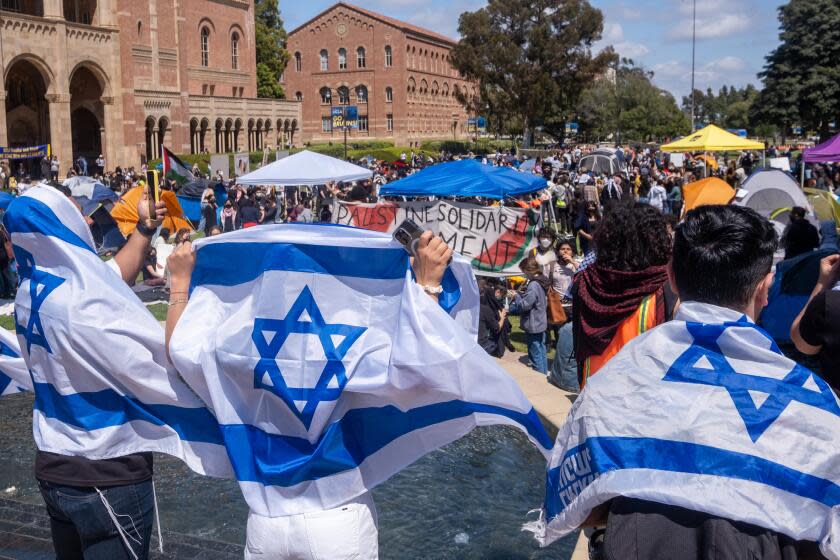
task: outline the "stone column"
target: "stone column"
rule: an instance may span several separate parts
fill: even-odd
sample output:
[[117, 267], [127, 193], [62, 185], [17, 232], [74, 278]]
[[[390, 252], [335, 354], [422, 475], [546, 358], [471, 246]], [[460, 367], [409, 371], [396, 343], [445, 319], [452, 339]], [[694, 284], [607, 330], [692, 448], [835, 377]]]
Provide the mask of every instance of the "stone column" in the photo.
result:
[[103, 125], [101, 129], [101, 150], [106, 163], [106, 168], [114, 169], [118, 165], [122, 165], [117, 160], [117, 155], [120, 147], [116, 142], [118, 136], [115, 129], [120, 121], [116, 119], [115, 114], [114, 97], [103, 97], [99, 100], [103, 103]]
[[60, 19], [64, 19], [63, 4], [63, 0], [43, 0], [44, 16], [47, 18]]
[[5, 106], [6, 96], [6, 92], [4, 88], [0, 88], [0, 146], [4, 147], [8, 146], [7, 127], [6, 111]]
[[66, 172], [72, 168], [72, 141], [71, 124], [70, 103], [71, 97], [69, 93], [49, 94], [45, 97], [49, 105], [50, 135], [50, 142], [53, 154], [59, 158], [61, 177], [65, 176]]

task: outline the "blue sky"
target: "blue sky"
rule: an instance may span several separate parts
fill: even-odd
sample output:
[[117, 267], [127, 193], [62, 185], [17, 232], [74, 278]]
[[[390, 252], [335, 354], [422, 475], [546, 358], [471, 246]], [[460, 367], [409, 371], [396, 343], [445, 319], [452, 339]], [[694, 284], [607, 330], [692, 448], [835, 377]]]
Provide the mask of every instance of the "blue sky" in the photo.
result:
[[[700, 89], [711, 87], [716, 91], [722, 84], [733, 84], [740, 87], [749, 83], [759, 84], [756, 75], [764, 65], [764, 58], [778, 43], [777, 7], [785, 3], [781, 0], [697, 0], [697, 15], [696, 86]], [[611, 43], [620, 54], [633, 59], [655, 73], [654, 82], [678, 98], [690, 92], [692, 0], [590, 0], [593, 5], [601, 9], [605, 15], [604, 38], [598, 48]], [[486, 5], [486, 0], [356, 0], [351, 3], [443, 33], [457, 39], [458, 16], [463, 12], [474, 10]], [[281, 1], [281, 11], [288, 31], [335, 3], [329, 0]]]

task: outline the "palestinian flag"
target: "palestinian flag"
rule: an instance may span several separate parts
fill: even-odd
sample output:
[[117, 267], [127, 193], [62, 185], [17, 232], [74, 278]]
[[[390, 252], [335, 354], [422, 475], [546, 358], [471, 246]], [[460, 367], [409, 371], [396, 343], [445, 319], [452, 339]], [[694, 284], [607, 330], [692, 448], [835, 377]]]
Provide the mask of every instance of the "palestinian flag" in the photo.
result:
[[196, 178], [187, 166], [168, 149], [163, 146], [163, 155], [162, 160], [164, 176], [167, 180], [172, 180], [176, 182], [179, 187], [185, 184], [195, 182]]

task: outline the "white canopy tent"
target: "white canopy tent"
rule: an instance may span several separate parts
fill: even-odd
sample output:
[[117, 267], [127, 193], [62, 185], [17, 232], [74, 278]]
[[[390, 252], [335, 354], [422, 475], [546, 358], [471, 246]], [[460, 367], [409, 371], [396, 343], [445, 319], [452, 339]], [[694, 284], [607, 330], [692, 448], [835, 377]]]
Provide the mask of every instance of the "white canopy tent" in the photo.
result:
[[237, 178], [236, 183], [242, 185], [293, 186], [308, 186], [321, 185], [335, 180], [340, 182], [370, 179], [373, 174], [371, 170], [328, 156], [306, 150], [262, 167], [252, 172]]

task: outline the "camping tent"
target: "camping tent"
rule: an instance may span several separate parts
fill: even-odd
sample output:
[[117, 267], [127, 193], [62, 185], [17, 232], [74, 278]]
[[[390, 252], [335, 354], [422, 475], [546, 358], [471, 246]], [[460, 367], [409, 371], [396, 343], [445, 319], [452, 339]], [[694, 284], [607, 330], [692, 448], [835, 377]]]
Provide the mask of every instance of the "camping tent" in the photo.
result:
[[380, 190], [380, 196], [400, 196], [479, 197], [494, 199], [501, 199], [546, 189], [547, 182], [542, 176], [519, 172], [507, 167], [496, 167], [471, 159], [443, 163], [431, 166], [403, 179], [383, 186]]
[[321, 154], [305, 150], [293, 155], [271, 163], [243, 176], [239, 177], [236, 182], [241, 185], [291, 186], [312, 185], [321, 185], [333, 181], [351, 181], [369, 179], [373, 176], [372, 170]]
[[782, 230], [789, 222], [789, 214], [792, 207], [799, 206], [806, 209], [810, 220], [816, 224], [816, 218], [807, 198], [791, 175], [778, 169], [759, 169], [752, 174], [741, 186], [743, 194], [736, 199], [736, 204], [754, 209], [763, 216], [775, 222], [777, 229]]
[[664, 152], [704, 152], [727, 151], [764, 150], [765, 146], [762, 142], [753, 141], [728, 132], [714, 125], [710, 124], [704, 128], [673, 142], [663, 145], [660, 149]]
[[832, 220], [840, 227], [840, 202], [835, 195], [825, 190], [817, 189], [805, 188], [804, 191], [819, 221]]
[[616, 151], [611, 149], [598, 149], [581, 158], [578, 164], [578, 170], [584, 169], [593, 174], [601, 174], [614, 175], [622, 172], [624, 167], [620, 158]]
[[[178, 191], [177, 198], [182, 209], [184, 216], [195, 224], [199, 223], [201, 219], [201, 196], [205, 188], [212, 185], [205, 181], [200, 181], [194, 183], [186, 184]], [[221, 183], [216, 183], [213, 187], [217, 205], [217, 219], [227, 199], [227, 193], [224, 187]]]
[[90, 227], [96, 248], [98, 253], [115, 252], [124, 244], [126, 240], [113, 217], [103, 206], [99, 206], [89, 216], [91, 221]]
[[4, 191], [0, 191], [0, 210], [6, 210], [11, 203], [16, 197], [12, 194]]
[[715, 177], [711, 177], [686, 184], [683, 188], [683, 194], [685, 202], [684, 211], [686, 212], [698, 207], [706, 205], [727, 205], [735, 198], [736, 192], [731, 186], [724, 181]]
[[[127, 191], [111, 211], [111, 215], [116, 222], [122, 234], [127, 237], [134, 231], [139, 218], [137, 211], [144, 187], [139, 186]], [[174, 233], [184, 228], [193, 231], [192, 225], [185, 219], [182, 209], [174, 192], [170, 191], [161, 191], [161, 197], [168, 211], [168, 215], [164, 220], [162, 226]]]
[[119, 197], [116, 193], [102, 183], [90, 177], [82, 176], [75, 176], [64, 180], [63, 185], [70, 188], [72, 196], [81, 207], [83, 214], [87, 216], [91, 214], [101, 205], [107, 205], [116, 203]]

